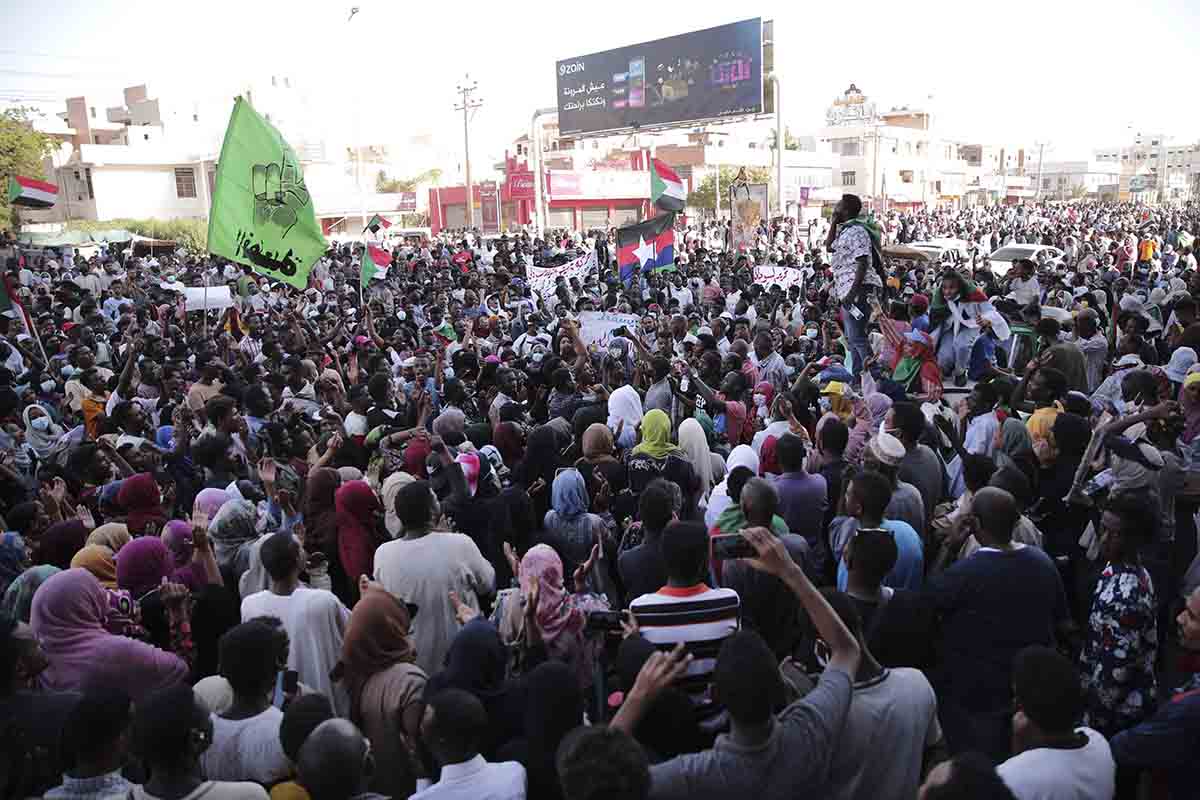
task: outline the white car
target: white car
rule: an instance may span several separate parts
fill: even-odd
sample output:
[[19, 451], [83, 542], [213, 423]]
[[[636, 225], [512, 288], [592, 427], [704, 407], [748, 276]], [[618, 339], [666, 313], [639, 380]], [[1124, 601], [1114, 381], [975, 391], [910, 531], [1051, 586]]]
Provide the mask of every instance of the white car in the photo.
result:
[[940, 261], [944, 253], [955, 253], [961, 261], [969, 261], [971, 244], [965, 240], [949, 238], [931, 238], [931, 239], [909, 243], [907, 246], [930, 253]]
[[1065, 252], [1053, 246], [1029, 244], [1013, 244], [999, 248], [989, 256], [989, 262], [992, 273], [998, 277], [1003, 277], [1011, 268], [1014, 261], [1025, 259], [1031, 259], [1035, 264], [1039, 263], [1038, 255], [1044, 252], [1048, 261], [1056, 261], [1062, 258]]

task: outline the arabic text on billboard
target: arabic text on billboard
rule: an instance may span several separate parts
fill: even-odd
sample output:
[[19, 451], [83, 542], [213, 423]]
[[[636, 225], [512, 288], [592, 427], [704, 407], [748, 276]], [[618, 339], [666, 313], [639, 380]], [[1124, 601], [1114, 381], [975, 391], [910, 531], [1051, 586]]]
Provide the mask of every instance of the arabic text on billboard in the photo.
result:
[[556, 62], [559, 126], [561, 134], [589, 133], [715, 118], [762, 113], [763, 105], [762, 20], [757, 18]]
[[397, 210], [403, 212], [416, 212], [416, 192], [401, 192]]

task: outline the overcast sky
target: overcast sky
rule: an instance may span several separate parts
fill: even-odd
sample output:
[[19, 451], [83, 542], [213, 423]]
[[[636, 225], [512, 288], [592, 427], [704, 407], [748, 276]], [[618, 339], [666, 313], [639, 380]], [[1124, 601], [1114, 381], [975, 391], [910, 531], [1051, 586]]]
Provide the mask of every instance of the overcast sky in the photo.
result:
[[[1009, 0], [988, 4], [920, 0], [904, 2], [734, 4], [721, 1], [621, 4], [550, 1], [421, 3], [360, 0], [317, 3], [269, 0], [209, 0], [197, 4], [171, 0], [3, 0], [6, 36], [0, 51], [0, 99], [47, 100], [146, 81], [153, 92], [205, 93], [248, 72], [290, 74], [304, 82], [336, 129], [375, 142], [395, 142], [427, 130], [461, 144], [461, 116], [454, 113], [455, 85], [469, 71], [485, 104], [472, 119], [472, 156], [497, 157], [528, 124], [533, 109], [555, 104], [555, 60], [756, 16], [775, 19], [776, 63], [783, 86], [784, 120], [795, 134], [811, 134], [824, 124], [825, 107], [853, 81], [882, 107], [933, 103], [936, 125], [948, 136], [969, 142], [1051, 142], [1047, 158], [1084, 156], [1093, 148], [1121, 144], [1135, 131], [1164, 132], [1182, 143], [1200, 139], [1200, 101], [1194, 100], [1195, 52], [1190, 46], [1200, 34], [1200, 3], [1190, 0], [1129, 1]], [[352, 123], [356, 102], [365, 104], [367, 124]], [[347, 23], [352, 4], [361, 10]]]

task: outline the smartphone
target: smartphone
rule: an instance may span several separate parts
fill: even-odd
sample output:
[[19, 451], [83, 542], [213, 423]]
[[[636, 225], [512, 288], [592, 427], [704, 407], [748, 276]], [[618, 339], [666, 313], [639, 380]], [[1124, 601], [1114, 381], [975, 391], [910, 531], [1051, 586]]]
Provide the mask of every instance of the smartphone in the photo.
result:
[[297, 671], [288, 669], [277, 673], [277, 679], [272, 704], [277, 708], [282, 709], [288, 695], [294, 695], [298, 690], [299, 684]]
[[713, 559], [724, 560], [757, 556], [757, 552], [751, 543], [741, 534], [727, 534], [713, 537], [711, 541]]
[[621, 624], [623, 617], [623, 612], [619, 611], [591, 611], [587, 613], [586, 622], [586, 629], [590, 631], [620, 632], [622, 629]]

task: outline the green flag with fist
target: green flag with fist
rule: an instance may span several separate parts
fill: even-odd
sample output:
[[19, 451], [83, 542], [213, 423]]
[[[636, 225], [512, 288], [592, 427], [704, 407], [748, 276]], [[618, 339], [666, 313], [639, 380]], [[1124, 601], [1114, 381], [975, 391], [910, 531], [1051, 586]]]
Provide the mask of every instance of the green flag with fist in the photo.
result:
[[280, 133], [240, 97], [236, 99], [219, 158], [208, 232], [208, 248], [212, 253], [251, 267], [258, 273], [303, 289], [307, 286], [310, 268], [327, 249], [297, 157]]

